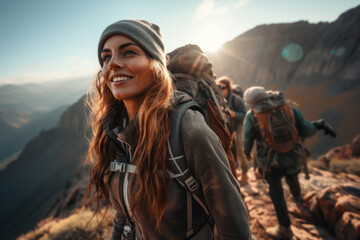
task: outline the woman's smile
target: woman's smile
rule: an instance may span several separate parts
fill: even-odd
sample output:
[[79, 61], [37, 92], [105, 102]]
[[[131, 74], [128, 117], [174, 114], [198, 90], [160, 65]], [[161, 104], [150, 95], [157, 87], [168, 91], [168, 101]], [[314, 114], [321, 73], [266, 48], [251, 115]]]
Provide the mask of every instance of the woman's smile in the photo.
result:
[[131, 79], [131, 77], [125, 76], [120, 76], [118, 77], [113, 77], [115, 78], [111, 79], [111, 82], [115, 82], [113, 83], [119, 82], [123, 82], [127, 81]]

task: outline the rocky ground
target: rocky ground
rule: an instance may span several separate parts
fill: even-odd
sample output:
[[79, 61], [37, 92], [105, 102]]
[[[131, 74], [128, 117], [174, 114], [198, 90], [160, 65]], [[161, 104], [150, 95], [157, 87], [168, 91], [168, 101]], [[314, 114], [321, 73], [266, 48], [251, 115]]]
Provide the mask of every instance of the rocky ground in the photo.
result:
[[[335, 174], [315, 168], [310, 168], [310, 179], [306, 181], [304, 173], [299, 174], [304, 200], [302, 204], [295, 203], [284, 180], [283, 182], [285, 194], [292, 223], [293, 239], [309, 240], [316, 239], [360, 239], [360, 177], [350, 174]], [[108, 239], [111, 229], [113, 216], [110, 209], [104, 216], [105, 207], [103, 207], [101, 214], [89, 223], [88, 222], [93, 213], [89, 208], [81, 207], [80, 200], [86, 189], [87, 179], [79, 175], [62, 194], [52, 207], [49, 213], [49, 217], [39, 223], [36, 229], [18, 238], [21, 239]], [[270, 239], [265, 232], [266, 228], [277, 224], [274, 208], [268, 194], [268, 186], [251, 168], [248, 173], [248, 184], [241, 186], [245, 201], [249, 209], [251, 230], [256, 239]], [[100, 220], [105, 216], [103, 221]]]
[[[360, 177], [350, 174], [335, 174], [315, 168], [310, 168], [310, 179], [306, 180], [303, 172], [299, 176], [304, 200], [302, 204], [295, 203], [284, 180], [283, 185], [291, 220], [293, 225], [291, 227], [294, 234], [293, 239], [360, 239]], [[263, 182], [262, 178], [256, 177], [252, 167], [248, 173], [249, 179], [248, 184], [242, 187], [242, 192], [246, 195], [244, 199], [249, 209], [251, 226], [252, 233], [259, 239], [270, 239], [265, 232], [266, 228], [277, 224], [275, 212], [268, 193], [268, 185]]]

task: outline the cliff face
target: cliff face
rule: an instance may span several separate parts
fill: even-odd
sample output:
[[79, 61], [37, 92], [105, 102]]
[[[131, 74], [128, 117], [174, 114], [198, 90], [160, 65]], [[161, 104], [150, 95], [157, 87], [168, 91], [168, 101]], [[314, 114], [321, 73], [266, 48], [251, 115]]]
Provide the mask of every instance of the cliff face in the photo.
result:
[[311, 24], [303, 21], [289, 24], [280, 24], [262, 25], [255, 28], [226, 43], [218, 52], [209, 56], [212, 62], [217, 76], [227, 75], [244, 89], [256, 85], [263, 86], [268, 89], [284, 91], [286, 97], [298, 103], [308, 120], [324, 118], [330, 122], [336, 129], [338, 133], [338, 139], [325, 138], [321, 133], [307, 142], [315, 156], [325, 152], [329, 148], [350, 141], [360, 130], [360, 116], [357, 105], [360, 101], [360, 29], [358, 25], [360, 21], [360, 6], [343, 13], [335, 22]]
[[27, 144], [18, 159], [10, 164], [6, 169], [0, 172], [0, 195], [2, 196], [0, 207], [0, 234], [3, 239], [13, 239], [16, 235], [33, 227], [44, 215], [48, 211], [49, 205], [58, 195], [61, 190], [65, 187], [67, 183], [82, 166], [84, 156], [87, 149], [87, 141], [85, 137], [85, 130], [87, 125], [86, 120], [87, 111], [84, 107], [84, 102], [81, 98], [78, 102], [73, 105], [63, 114], [60, 122], [56, 128], [49, 130], [43, 131], [35, 138]]

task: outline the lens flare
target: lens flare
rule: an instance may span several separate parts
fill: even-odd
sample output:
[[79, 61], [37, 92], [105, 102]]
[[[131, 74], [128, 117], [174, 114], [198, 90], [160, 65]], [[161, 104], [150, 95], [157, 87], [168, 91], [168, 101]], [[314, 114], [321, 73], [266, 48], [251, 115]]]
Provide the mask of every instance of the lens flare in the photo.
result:
[[343, 46], [342, 46], [338, 48], [333, 50], [332, 51], [331, 53], [337, 57], [341, 57], [346, 52], [346, 48]]
[[290, 43], [292, 44], [289, 44], [285, 47], [282, 50], [282, 55], [287, 61], [292, 62], [296, 62], [298, 61], [302, 58], [303, 54], [303, 50], [301, 46], [300, 45], [295, 43]]

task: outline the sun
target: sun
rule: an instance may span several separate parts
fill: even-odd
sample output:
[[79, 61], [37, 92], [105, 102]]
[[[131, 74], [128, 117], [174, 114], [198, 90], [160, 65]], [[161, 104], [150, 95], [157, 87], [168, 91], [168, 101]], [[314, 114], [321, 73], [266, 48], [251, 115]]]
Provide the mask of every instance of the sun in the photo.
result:
[[206, 39], [208, 40], [203, 42], [205, 43], [201, 44], [201, 48], [202, 48], [204, 52], [214, 52], [216, 51], [222, 46], [223, 42], [221, 39], [210, 39], [212, 40]]
[[219, 49], [226, 40], [224, 39], [224, 35], [220, 29], [216, 29], [210, 26], [206, 26], [196, 33], [195, 37], [195, 41], [200, 47], [204, 52], [214, 52]]

